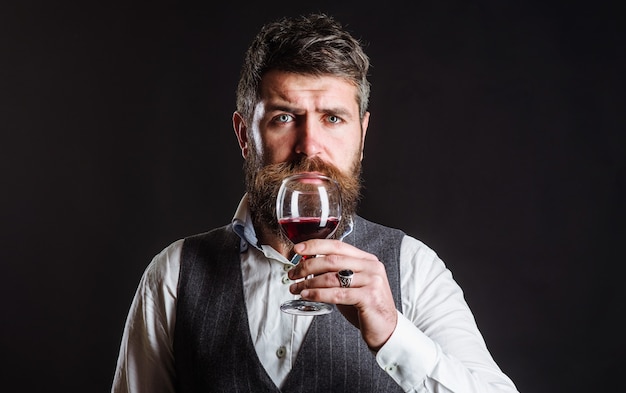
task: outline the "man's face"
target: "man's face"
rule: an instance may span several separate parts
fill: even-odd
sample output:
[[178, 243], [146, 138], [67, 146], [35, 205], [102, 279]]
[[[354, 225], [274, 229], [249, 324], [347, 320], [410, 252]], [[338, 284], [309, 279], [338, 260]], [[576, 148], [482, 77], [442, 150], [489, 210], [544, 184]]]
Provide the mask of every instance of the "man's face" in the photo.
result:
[[357, 88], [346, 80], [331, 76], [314, 76], [272, 71], [264, 76], [261, 85], [261, 98], [255, 108], [253, 120], [248, 126], [237, 112], [232, 120], [246, 164], [246, 179], [253, 214], [259, 220], [267, 222], [273, 214], [273, 198], [283, 177], [291, 173], [312, 170], [323, 172], [338, 180], [347, 194], [345, 199], [354, 206], [345, 206], [347, 215], [353, 214], [358, 197], [360, 177], [360, 164], [369, 116], [368, 112], [361, 121], [359, 114], [359, 108], [356, 98]]
[[261, 83], [261, 98], [255, 107], [253, 119], [246, 136], [252, 138], [260, 156], [264, 160], [263, 164], [272, 164], [292, 161], [298, 156], [317, 157], [346, 173], [352, 169], [355, 155], [360, 161], [369, 114], [361, 121], [359, 114], [359, 108], [356, 98], [357, 90], [354, 85], [339, 77], [305, 75], [276, 71], [271, 71], [264, 76]]

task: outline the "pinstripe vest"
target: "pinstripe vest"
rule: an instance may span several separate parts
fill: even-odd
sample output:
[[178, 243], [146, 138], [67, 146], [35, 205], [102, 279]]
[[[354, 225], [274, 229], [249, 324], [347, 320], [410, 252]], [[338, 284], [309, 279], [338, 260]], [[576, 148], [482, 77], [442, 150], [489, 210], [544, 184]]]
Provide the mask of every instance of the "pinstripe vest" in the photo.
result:
[[[257, 357], [250, 333], [245, 304], [241, 272], [239, 260], [239, 238], [229, 225], [208, 232], [186, 238], [182, 250], [174, 343], [174, 351], [178, 392], [321, 392], [401, 392], [400, 387], [381, 369], [356, 328], [352, 325], [336, 310], [329, 314], [315, 317], [300, 348], [296, 361], [281, 390], [271, 380]], [[375, 255], [385, 264], [396, 307], [400, 309], [399, 253], [403, 232], [389, 228], [355, 217], [353, 232], [343, 240]]]

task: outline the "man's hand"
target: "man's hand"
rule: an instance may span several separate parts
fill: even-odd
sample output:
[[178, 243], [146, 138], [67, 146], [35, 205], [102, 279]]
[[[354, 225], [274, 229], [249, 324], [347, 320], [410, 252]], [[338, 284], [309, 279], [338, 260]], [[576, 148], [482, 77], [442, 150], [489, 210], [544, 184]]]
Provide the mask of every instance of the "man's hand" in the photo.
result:
[[[303, 299], [336, 304], [341, 313], [356, 327], [360, 330], [365, 341], [372, 350], [377, 350], [384, 345], [394, 331], [397, 321], [397, 313], [384, 266], [375, 256], [338, 240], [310, 240], [296, 245], [293, 250], [301, 255], [317, 255], [302, 260], [289, 273], [290, 279], [295, 280], [313, 275], [313, 277], [291, 285], [290, 290], [292, 294], [300, 294]], [[353, 270], [354, 276], [349, 288], [341, 288], [337, 272], [345, 269]]]

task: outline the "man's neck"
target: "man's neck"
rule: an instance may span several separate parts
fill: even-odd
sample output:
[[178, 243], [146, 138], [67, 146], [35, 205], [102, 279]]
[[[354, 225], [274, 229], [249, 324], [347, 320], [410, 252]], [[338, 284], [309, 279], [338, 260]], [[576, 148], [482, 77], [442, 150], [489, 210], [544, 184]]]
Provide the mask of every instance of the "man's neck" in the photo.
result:
[[262, 245], [269, 245], [286, 258], [289, 259], [293, 256], [292, 245], [286, 242], [273, 230], [269, 228], [265, 225], [255, 225], [255, 230], [259, 244]]

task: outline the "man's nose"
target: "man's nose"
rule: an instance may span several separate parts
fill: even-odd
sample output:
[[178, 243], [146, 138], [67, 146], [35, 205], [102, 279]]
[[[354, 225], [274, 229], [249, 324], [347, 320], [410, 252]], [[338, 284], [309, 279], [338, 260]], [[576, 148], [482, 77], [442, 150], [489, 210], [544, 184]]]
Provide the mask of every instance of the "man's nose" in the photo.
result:
[[313, 157], [319, 155], [321, 152], [322, 143], [321, 139], [323, 131], [318, 123], [309, 119], [307, 119], [300, 124], [298, 128], [298, 133], [297, 142], [295, 148], [297, 154], [302, 154], [308, 157]]

